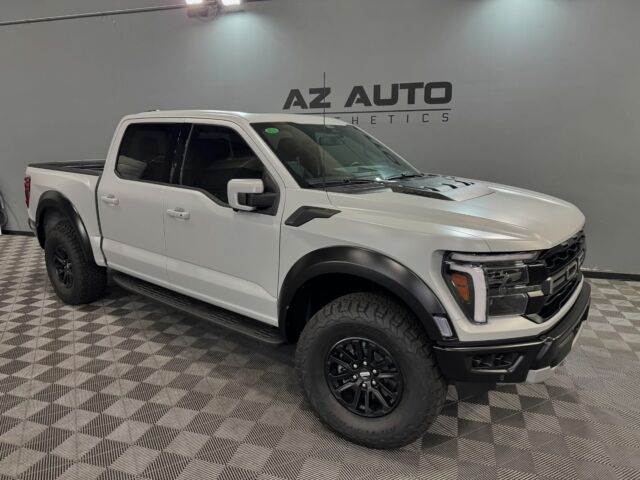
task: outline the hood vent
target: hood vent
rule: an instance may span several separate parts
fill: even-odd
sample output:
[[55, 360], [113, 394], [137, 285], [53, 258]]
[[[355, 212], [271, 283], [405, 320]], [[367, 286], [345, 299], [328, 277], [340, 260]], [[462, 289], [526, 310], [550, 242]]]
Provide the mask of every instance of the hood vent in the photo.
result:
[[431, 198], [449, 201], [461, 201], [486, 195], [494, 192], [486, 186], [466, 180], [461, 180], [454, 177], [435, 175], [402, 181], [396, 183], [388, 185], [394, 192]]

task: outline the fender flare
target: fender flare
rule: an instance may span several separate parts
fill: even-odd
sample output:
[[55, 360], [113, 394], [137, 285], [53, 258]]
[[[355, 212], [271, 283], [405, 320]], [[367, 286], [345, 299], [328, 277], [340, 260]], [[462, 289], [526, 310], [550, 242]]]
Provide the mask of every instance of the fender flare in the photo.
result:
[[79, 213], [71, 201], [65, 196], [57, 191], [50, 190], [43, 193], [40, 197], [37, 208], [36, 215], [36, 233], [40, 246], [44, 249], [45, 241], [45, 235], [43, 218], [46, 210], [54, 210], [69, 221], [74, 227], [79, 236], [83, 250], [88, 260], [94, 260], [93, 252], [87, 231]]
[[323, 248], [309, 253], [298, 260], [288, 272], [281, 287], [278, 308], [280, 329], [285, 334], [287, 313], [300, 287], [313, 278], [325, 274], [347, 274], [364, 278], [384, 287], [404, 302], [424, 327], [430, 340], [440, 343], [442, 336], [433, 318], [434, 315], [447, 316], [446, 311], [437, 297], [421, 278], [408, 268], [396, 261], [382, 254], [365, 248], [344, 246]]

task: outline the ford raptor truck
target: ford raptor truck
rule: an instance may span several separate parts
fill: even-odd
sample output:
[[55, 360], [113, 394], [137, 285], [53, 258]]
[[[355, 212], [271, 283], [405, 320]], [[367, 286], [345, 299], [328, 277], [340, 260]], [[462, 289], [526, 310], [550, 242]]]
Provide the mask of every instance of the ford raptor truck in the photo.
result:
[[419, 171], [399, 155], [361, 129], [338, 120], [304, 115], [243, 113], [216, 111], [153, 111], [124, 117], [117, 127], [105, 161], [39, 163], [28, 166], [24, 183], [30, 226], [43, 247], [48, 275], [58, 297], [72, 305], [97, 301], [104, 294], [108, 270], [119, 286], [230, 330], [271, 344], [296, 343], [295, 362], [301, 385], [311, 406], [327, 426], [354, 442], [374, 448], [396, 448], [418, 439], [442, 409], [447, 385], [459, 382], [539, 382], [549, 377], [571, 349], [589, 312], [590, 288], [580, 270], [585, 256], [584, 215], [573, 205], [553, 197], [503, 185]]

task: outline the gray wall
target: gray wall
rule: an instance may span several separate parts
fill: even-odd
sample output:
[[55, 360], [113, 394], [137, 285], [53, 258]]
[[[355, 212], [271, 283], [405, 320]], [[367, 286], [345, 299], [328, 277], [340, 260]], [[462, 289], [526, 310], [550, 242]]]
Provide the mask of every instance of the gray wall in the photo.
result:
[[[12, 209], [10, 229], [27, 230], [21, 183], [24, 169], [29, 162], [103, 157], [118, 119], [125, 114], [153, 108], [209, 108], [257, 111], [281, 111], [289, 89], [322, 86], [322, 72], [327, 71], [327, 84], [332, 87], [333, 110], [344, 110], [344, 99], [352, 85], [420, 81], [448, 81], [454, 84], [449, 123], [442, 123], [436, 111], [427, 125], [419, 121], [389, 123], [382, 115], [370, 126], [370, 115], [359, 115], [360, 125], [387, 142], [423, 170], [456, 174], [521, 186], [561, 197], [577, 204], [588, 217], [589, 266], [621, 272], [640, 273], [640, 256], [636, 247], [640, 224], [640, 165], [637, 148], [640, 131], [640, 34], [640, 3], [635, 0], [273, 0], [254, 7], [246, 13], [230, 14], [209, 23], [187, 18], [184, 10], [0, 27], [0, 187]], [[59, 0], [55, 1], [3, 0], [0, 6], [0, 21], [126, 7], [181, 3], [181, 0]]]

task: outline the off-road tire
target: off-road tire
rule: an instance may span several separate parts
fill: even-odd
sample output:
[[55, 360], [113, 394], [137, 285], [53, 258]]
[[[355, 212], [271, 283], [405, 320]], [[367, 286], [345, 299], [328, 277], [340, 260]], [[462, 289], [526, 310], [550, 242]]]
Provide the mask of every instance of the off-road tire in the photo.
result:
[[[308, 400], [322, 422], [330, 428], [353, 442], [372, 448], [387, 449], [400, 447], [413, 442], [422, 435], [440, 412], [446, 396], [446, 383], [437, 366], [426, 335], [421, 329], [415, 317], [409, 310], [392, 299], [382, 295], [369, 293], [354, 293], [339, 298], [329, 303], [314, 315], [305, 326], [298, 343], [296, 353], [296, 366], [300, 381]], [[337, 342], [350, 337], [363, 337], [371, 339], [390, 353], [402, 374], [403, 382], [402, 394], [394, 409], [383, 416], [375, 418], [365, 417], [351, 412], [334, 397], [325, 375], [325, 364], [328, 352]]]
[[[60, 299], [71, 305], [76, 305], [90, 303], [99, 299], [104, 295], [107, 278], [106, 269], [98, 266], [92, 258], [88, 258], [83, 250], [79, 236], [73, 226], [68, 221], [61, 221], [46, 232], [45, 249], [45, 261], [48, 275], [54, 290]], [[70, 268], [73, 276], [72, 285], [68, 286], [59, 278], [54, 261], [54, 256], [59, 246], [66, 254], [71, 264]]]

